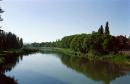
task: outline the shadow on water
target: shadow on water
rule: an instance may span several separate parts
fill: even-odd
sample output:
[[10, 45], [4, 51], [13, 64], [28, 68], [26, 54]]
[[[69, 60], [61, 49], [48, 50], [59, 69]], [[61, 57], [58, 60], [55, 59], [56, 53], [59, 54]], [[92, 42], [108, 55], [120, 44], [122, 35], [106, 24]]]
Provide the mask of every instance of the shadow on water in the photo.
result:
[[18, 84], [16, 80], [12, 77], [9, 77], [4, 74], [0, 74], [0, 84]]
[[[5, 73], [10, 71], [15, 67], [18, 62], [19, 64], [19, 61], [23, 59], [23, 55], [13, 54], [7, 54], [9, 55], [4, 55], [4, 59], [5, 57], [4, 62], [5, 63], [0, 64], [0, 84], [18, 84], [17, 80], [13, 77], [6, 76]], [[29, 54], [24, 54], [25, 56]]]
[[[91, 79], [95, 81], [103, 81], [104, 83], [105, 84], [111, 84], [109, 83], [117, 78], [128, 75], [127, 72], [130, 72], [130, 67], [128, 68], [125, 67], [125, 68], [118, 65], [112, 64], [112, 63], [97, 61], [90, 61], [84, 58], [80, 57], [68, 56], [57, 53], [56, 53], [59, 58], [61, 59], [62, 63], [66, 65], [68, 67], [80, 73], [81, 73], [86, 76], [86, 77]], [[16, 66], [19, 61], [23, 59], [23, 55], [6, 55], [5, 57], [5, 61], [4, 63], [0, 65], [0, 84], [18, 84], [18, 81], [13, 77], [6, 76], [5, 73], [10, 71]], [[45, 53], [52, 54], [52, 52], [43, 52]], [[27, 53], [26, 57], [28, 55]]]
[[[16, 79], [14, 78], [16, 77], [11, 77], [6, 75], [5, 73], [8, 72], [12, 71], [18, 63], [22, 60], [24, 56], [30, 56], [29, 52], [28, 54], [20, 55], [13, 54], [9, 55], [5, 55], [4, 57], [5, 59], [3, 64], [0, 64], [0, 84], [19, 84], [18, 80]], [[66, 84], [66, 83], [62, 81], [55, 78], [44, 75], [43, 75], [36, 73], [32, 72], [34, 74], [31, 76], [35, 76], [33, 75], [37, 76], [34, 80], [33, 78], [34, 81], [30, 83], [33, 84], [40, 83], [41, 84], [45, 83], [46, 84], [54, 84], [52, 83], [57, 84]], [[26, 73], [31, 73], [30, 71]], [[36, 53], [32, 53], [30, 54], [34, 54]], [[25, 73], [26, 72], [22, 73], [25, 74]]]
[[79, 58], [71, 56], [70, 58], [70, 56], [66, 56], [62, 55], [62, 57], [60, 57], [63, 64], [65, 64], [67, 67], [72, 68], [72, 69], [85, 75], [86, 77], [96, 81], [103, 81], [104, 84], [110, 84], [111, 81], [116, 79], [117, 78], [127, 75], [126, 70], [120, 66], [112, 64], [112, 63], [97, 61], [90, 61], [84, 58], [78, 57]]

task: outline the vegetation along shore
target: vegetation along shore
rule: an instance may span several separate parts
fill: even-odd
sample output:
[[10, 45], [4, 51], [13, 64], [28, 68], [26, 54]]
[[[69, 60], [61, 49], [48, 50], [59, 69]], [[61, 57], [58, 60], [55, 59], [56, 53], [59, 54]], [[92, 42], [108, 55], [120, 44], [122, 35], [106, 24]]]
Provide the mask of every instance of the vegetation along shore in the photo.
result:
[[85, 34], [87, 33], [72, 35], [63, 37], [63, 38], [58, 40], [54, 42], [48, 42], [36, 43], [28, 44], [25, 46], [32, 47], [36, 47], [40, 48], [41, 51], [46, 51], [61, 52], [68, 55], [73, 56], [79, 56], [87, 58], [91, 60], [105, 60], [110, 61], [112, 62], [122, 64], [120, 63], [130, 64], [130, 53], [129, 55], [130, 47], [130, 38], [126, 38], [128, 37], [122, 35], [118, 36], [114, 36], [110, 34], [109, 28], [109, 24], [110, 23], [106, 22], [105, 29], [102, 24], [97, 31], [94, 31], [90, 34]]

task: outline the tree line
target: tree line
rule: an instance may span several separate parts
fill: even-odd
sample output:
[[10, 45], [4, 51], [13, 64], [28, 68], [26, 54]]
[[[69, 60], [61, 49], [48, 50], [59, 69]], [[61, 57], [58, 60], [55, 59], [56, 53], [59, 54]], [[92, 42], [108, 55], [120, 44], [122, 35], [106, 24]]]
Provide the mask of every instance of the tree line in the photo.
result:
[[[1, 25], [0, 27], [0, 51], [4, 50], [13, 49], [17, 49], [22, 47], [23, 46], [23, 42], [22, 38], [17, 37], [16, 35], [10, 32], [5, 32], [5, 31], [1, 29]], [[4, 12], [0, 6], [0, 14], [2, 13]], [[1, 18], [1, 14], [0, 16], [0, 22], [3, 21], [3, 18]], [[0, 0], [1, 1], [3, 0]]]
[[16, 35], [10, 32], [6, 32], [2, 30], [0, 30], [0, 50], [4, 50], [13, 49], [17, 49], [22, 47], [23, 46], [23, 42], [22, 38], [17, 37]]
[[54, 42], [48, 42], [36, 43], [32, 43], [31, 46], [38, 47], [56, 47], [65, 48], [69, 48], [77, 52], [86, 53], [92, 52], [94, 54], [100, 55], [112, 53], [118, 53], [118, 51], [124, 49], [129, 48], [128, 45], [128, 38], [127, 38], [124, 36], [114, 36], [110, 34], [109, 28], [109, 24], [110, 23], [106, 22], [105, 29], [102, 24], [97, 31], [94, 31], [90, 34], [85, 34], [87, 33], [81, 34], [79, 34], [67, 36], [64, 37], [60, 40], [58, 40]]

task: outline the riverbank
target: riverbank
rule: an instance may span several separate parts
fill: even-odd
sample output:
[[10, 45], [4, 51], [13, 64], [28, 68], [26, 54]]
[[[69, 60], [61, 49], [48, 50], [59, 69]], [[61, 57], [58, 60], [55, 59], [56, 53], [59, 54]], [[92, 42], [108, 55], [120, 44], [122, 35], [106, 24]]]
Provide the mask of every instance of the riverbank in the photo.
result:
[[28, 48], [14, 49], [7, 50], [1, 51], [0, 52], [0, 64], [4, 63], [5, 60], [5, 56], [9, 55], [14, 56], [20, 55], [24, 55], [36, 52], [40, 51], [36, 48], [28, 47]]
[[91, 53], [85, 54], [78, 52], [76, 52], [70, 49], [61, 48], [49, 47], [39, 47], [39, 50], [42, 52], [56, 52], [64, 54], [68, 56], [73, 56], [86, 58], [92, 61], [96, 60], [97, 61], [105, 61], [110, 62], [115, 64], [124, 65], [130, 65], [130, 56], [129, 55], [119, 54], [112, 54], [101, 56], [96, 56]]
[[13, 54], [17, 54], [30, 53], [38, 51], [40, 51], [36, 48], [29, 47], [27, 48], [15, 49], [6, 50], [2, 51], [0, 51], [0, 55]]
[[98, 56], [94, 55], [91, 53], [85, 54], [78, 52], [76, 52], [70, 49], [64, 48], [47, 47], [25, 47], [27, 48], [16, 49], [5, 51], [1, 51], [0, 54], [0, 64], [3, 63], [4, 57], [4, 55], [6, 55], [10, 54], [17, 55], [27, 54], [37, 52], [44, 52], [42, 53], [46, 52], [50, 53], [54, 52], [63, 54], [67, 56], [71, 56], [80, 57], [91, 60], [92, 61], [102, 61], [109, 62], [120, 65], [130, 65], [130, 57], [129, 55], [119, 54], [111, 54], [102, 56]]

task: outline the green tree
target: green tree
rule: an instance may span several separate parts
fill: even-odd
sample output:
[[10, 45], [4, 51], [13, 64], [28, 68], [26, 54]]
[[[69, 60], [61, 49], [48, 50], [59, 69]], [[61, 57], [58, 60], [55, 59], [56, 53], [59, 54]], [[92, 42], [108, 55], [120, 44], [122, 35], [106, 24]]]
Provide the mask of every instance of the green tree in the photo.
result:
[[103, 34], [104, 32], [103, 26], [101, 25], [98, 31], [99, 34]]
[[[4, 30], [0, 29], [0, 50], [4, 50], [13, 49], [21, 48], [23, 46], [23, 42], [21, 38], [20, 40], [19, 37], [18, 37], [14, 34], [10, 32], [5, 32]], [[0, 6], [0, 14], [4, 12], [1, 8]], [[1, 19], [1, 14], [0, 16], [0, 21], [3, 21], [2, 17]], [[1, 25], [0, 27], [1, 29]], [[0, 0], [0, 1], [1, 1], [2, 0]]]
[[91, 35], [86, 35], [86, 37], [84, 39], [83, 43], [83, 47], [84, 53], [88, 53], [90, 50], [90, 49], [92, 42]]
[[107, 21], [106, 23], [105, 30], [105, 34], [108, 35], [110, 35], [109, 27], [109, 23]]
[[108, 50], [110, 42], [110, 40], [111, 39], [108, 38], [104, 39], [103, 46], [104, 50]]
[[91, 52], [92, 52], [97, 55], [99, 55], [103, 53], [102, 43], [103, 41], [103, 37], [102, 39], [103, 35], [99, 35], [98, 33], [96, 33], [92, 34], [92, 38], [91, 36], [92, 41], [91, 48], [90, 46]]
[[79, 42], [78, 38], [79, 36], [79, 35], [76, 35], [73, 39], [70, 44], [70, 48], [74, 50], [75, 51], [79, 51], [79, 45], [80, 47]]
[[21, 48], [23, 45], [23, 40], [22, 37], [19, 41], [19, 44]]

